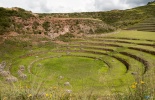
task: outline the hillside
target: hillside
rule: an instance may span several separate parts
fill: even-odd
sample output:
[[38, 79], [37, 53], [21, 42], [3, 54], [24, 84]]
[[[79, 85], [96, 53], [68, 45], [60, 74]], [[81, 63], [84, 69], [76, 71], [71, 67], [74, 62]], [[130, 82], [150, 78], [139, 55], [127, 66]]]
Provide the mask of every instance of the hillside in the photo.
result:
[[58, 36], [66, 34], [66, 33], [71, 34], [74, 36], [80, 36], [84, 34], [95, 34], [95, 33], [99, 34], [104, 33], [111, 32], [115, 30], [115, 28], [103, 22], [102, 20], [90, 18], [60, 18], [56, 17], [54, 18], [50, 16], [39, 17], [39, 15], [37, 14], [35, 14], [29, 11], [26, 11], [20, 8], [12, 8], [10, 9], [0, 8], [0, 13], [2, 17], [0, 19], [0, 33], [1, 35], [5, 34], [5, 35], [11, 32], [15, 32], [18, 34], [40, 34], [49, 36], [52, 38], [58, 37]]
[[153, 17], [154, 18], [149, 18], [143, 21], [128, 28], [126, 29], [129, 30], [135, 30], [142, 31], [155, 32], [155, 18]]
[[151, 17], [155, 17], [155, 2], [150, 2], [152, 3], [148, 3], [147, 5], [134, 8], [125, 10], [113, 10], [104, 12], [100, 11], [102, 12], [92, 12], [76, 13], [72, 13], [56, 14], [39, 14], [41, 17], [44, 16], [62, 17], [70, 17], [74, 18], [74, 17], [78, 18], [76, 17], [83, 18], [88, 18], [86, 17], [92, 18], [99, 19], [105, 22], [106, 22], [106, 23], [118, 28], [122, 28], [126, 27], [131, 26], [144, 20]]
[[140, 23], [147, 19], [155, 17], [155, 6], [154, 2], [151, 2], [147, 4], [147, 5], [131, 9], [123, 10], [115, 10], [103, 12], [93, 12], [73, 13], [64, 13], [54, 14], [35, 14], [30, 11], [27, 11], [23, 9], [19, 8], [9, 8], [11, 9], [5, 8], [0, 8], [0, 12], [1, 16], [0, 21], [0, 33], [1, 35], [5, 34], [5, 35], [11, 32], [14, 32], [18, 34], [40, 34], [48, 36], [52, 38], [54, 38], [67, 33], [71, 34], [74, 36], [81, 36], [85, 34], [93, 34], [97, 33], [98, 34], [111, 32], [117, 30], [115, 29], [120, 29], [130, 27], [138, 23]]
[[150, 2], [145, 6], [135, 8], [126, 10], [116, 10], [104, 12], [94, 12], [62, 14], [36, 14], [20, 8], [0, 8], [0, 83], [0, 100], [155, 100], [155, 33], [155, 12], [154, 10], [155, 4], [154, 2]]
[[37, 17], [32, 17], [28, 19], [22, 19], [18, 17], [14, 17], [13, 20], [14, 18], [15, 25], [13, 26], [16, 32], [20, 33], [37, 34], [42, 34], [50, 36], [52, 38], [58, 37], [59, 35], [63, 35], [67, 33], [75, 35], [75, 36], [85, 34], [93, 34], [97, 33], [98, 34], [108, 32], [114, 31], [115, 29], [115, 28], [110, 26], [106, 24], [100, 20], [93, 19], [87, 18], [53, 18], [47, 17], [39, 18], [36, 16]]
[[33, 14], [30, 12], [23, 10], [25, 9], [18, 8], [14, 7], [16, 8], [4, 8], [0, 7], [0, 35], [4, 34], [6, 32], [12, 31], [12, 27], [11, 29], [13, 22], [14, 24], [14, 20], [12, 20], [13, 15], [14, 16], [19, 17], [23, 19], [27, 19], [28, 18], [33, 17]]

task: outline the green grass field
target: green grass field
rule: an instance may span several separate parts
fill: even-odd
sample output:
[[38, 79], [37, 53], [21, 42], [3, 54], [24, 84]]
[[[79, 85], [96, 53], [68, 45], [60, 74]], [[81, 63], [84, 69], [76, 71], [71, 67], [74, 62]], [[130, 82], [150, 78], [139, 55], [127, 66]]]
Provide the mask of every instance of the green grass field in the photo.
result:
[[[154, 77], [149, 77], [154, 75], [155, 67], [154, 69], [155, 63], [155, 32], [130, 31], [122, 30], [116, 34], [110, 34], [105, 36], [99, 35], [92, 37], [79, 38], [73, 39], [65, 44], [59, 44], [51, 43], [37, 46], [27, 47], [23, 48], [22, 46], [14, 45], [7, 41], [5, 44], [1, 44], [0, 54], [1, 56], [0, 61], [6, 61], [6, 66], [2, 69], [0, 79], [0, 85], [2, 88], [0, 91], [1, 94], [0, 97], [2, 100], [6, 97], [6, 100], [15, 99], [19, 98], [25, 100], [37, 99], [68, 100], [95, 100], [100, 98], [104, 100], [109, 98], [114, 99], [118, 99], [122, 93], [125, 97], [121, 100], [131, 100], [132, 97], [136, 96], [134, 93], [137, 94], [138, 98], [145, 99], [144, 96], [149, 96], [155, 99], [154, 94], [155, 87], [152, 85]], [[25, 70], [19, 74], [20, 69], [20, 65], [25, 65]], [[10, 82], [12, 76], [16, 77], [19, 80], [16, 82]], [[3, 75], [2, 71], [8, 71], [11, 73], [8, 75]], [[20, 74], [28, 76], [25, 80]], [[144, 81], [145, 82], [144, 87], [140, 88]], [[39, 98], [39, 93], [42, 93], [42, 98]], [[139, 95], [137, 89], [141, 91]], [[138, 85], [134, 84], [134, 87], [133, 84], [135, 81]], [[152, 88], [152, 91], [148, 90]], [[130, 99], [126, 98], [130, 96]], [[9, 96], [5, 94], [10, 94]], [[53, 96], [48, 96], [51, 94]], [[7, 79], [10, 78], [10, 80]]]

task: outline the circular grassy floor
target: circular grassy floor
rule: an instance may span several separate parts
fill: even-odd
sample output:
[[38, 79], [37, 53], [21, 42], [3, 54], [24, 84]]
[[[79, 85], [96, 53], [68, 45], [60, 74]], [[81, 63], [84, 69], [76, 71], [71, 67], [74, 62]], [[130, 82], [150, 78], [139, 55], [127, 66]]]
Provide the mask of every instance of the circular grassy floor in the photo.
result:
[[[107, 72], [108, 68], [105, 63], [101, 61], [88, 58], [80, 57], [74, 57], [64, 56], [66, 57], [54, 58], [46, 59], [38, 62], [34, 64], [31, 70], [32, 70], [32, 74], [33, 73], [41, 78], [45, 79], [48, 85], [49, 84], [63, 86], [65, 82], [70, 82], [71, 86], [69, 86], [75, 89], [75, 90], [79, 90], [89, 88], [96, 88], [103, 87], [103, 83], [101, 81], [100, 83], [100, 78], [103, 74]], [[60, 77], [61, 75], [61, 79]], [[39, 66], [40, 65], [42, 66]]]

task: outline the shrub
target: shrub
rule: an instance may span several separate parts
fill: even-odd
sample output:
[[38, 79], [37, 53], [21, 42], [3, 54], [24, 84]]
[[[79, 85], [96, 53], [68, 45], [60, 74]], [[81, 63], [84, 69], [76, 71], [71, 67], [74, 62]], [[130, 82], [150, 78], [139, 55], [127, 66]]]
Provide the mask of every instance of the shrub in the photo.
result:
[[147, 6], [148, 5], [155, 3], [155, 0], [154, 1], [148, 2]]
[[50, 26], [50, 22], [46, 21], [45, 21], [42, 26], [45, 30], [45, 31], [49, 31], [48, 30]]
[[11, 19], [12, 16], [15, 16], [20, 17], [24, 19], [26, 19], [33, 16], [33, 15], [27, 12], [23, 9], [19, 8], [16, 8], [19, 10], [15, 11], [17, 10], [10, 10], [0, 7], [0, 35], [2, 35], [6, 32], [10, 31], [10, 27], [13, 23], [13, 21]]
[[33, 27], [32, 25], [33, 29], [37, 29], [37, 28], [39, 25], [40, 24], [36, 21], [33, 22]]
[[97, 34], [107, 33], [112, 32], [116, 30], [117, 29], [111, 26], [107, 25], [105, 26], [104, 26], [100, 27], [102, 26], [98, 27], [97, 28], [94, 33]]
[[71, 38], [76, 37], [74, 35], [70, 33], [67, 33], [63, 35], [60, 35], [57, 39], [62, 41], [67, 42], [71, 40]]
[[41, 34], [41, 30], [35, 30], [37, 31], [33, 30], [33, 33], [36, 34]]

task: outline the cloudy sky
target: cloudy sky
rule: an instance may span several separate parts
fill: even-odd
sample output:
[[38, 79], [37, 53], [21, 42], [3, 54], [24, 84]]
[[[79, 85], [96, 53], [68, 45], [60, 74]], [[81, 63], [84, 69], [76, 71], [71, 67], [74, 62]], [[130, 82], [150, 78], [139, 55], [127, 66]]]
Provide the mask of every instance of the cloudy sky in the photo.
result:
[[58, 13], [75, 12], [80, 12], [101, 11], [105, 11], [115, 9], [126, 9], [147, 4], [147, 2], [152, 1], [154, 0], [0, 0], [0, 7], [18, 7], [23, 8], [27, 10], [31, 10], [32, 12], [39, 13]]

